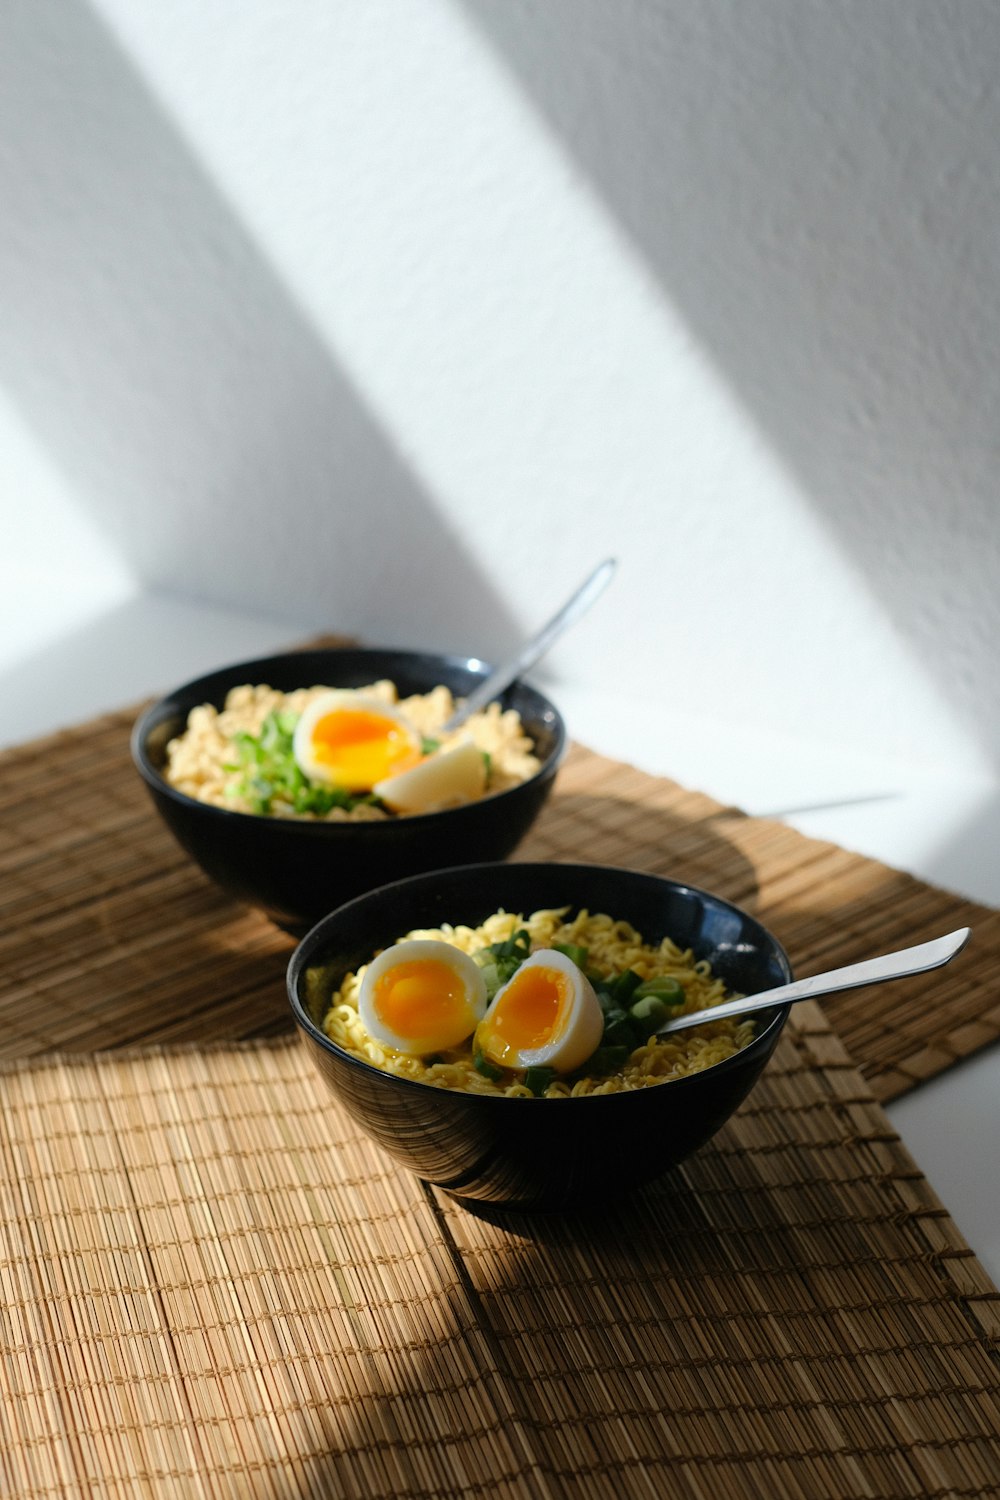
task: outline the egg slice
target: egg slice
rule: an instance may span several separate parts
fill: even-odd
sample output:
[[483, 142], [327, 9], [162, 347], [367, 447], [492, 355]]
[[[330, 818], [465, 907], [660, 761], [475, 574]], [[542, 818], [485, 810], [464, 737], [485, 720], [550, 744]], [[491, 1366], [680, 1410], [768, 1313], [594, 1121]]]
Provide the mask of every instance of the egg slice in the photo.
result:
[[375, 784], [373, 790], [380, 800], [396, 812], [412, 814], [455, 806], [480, 798], [485, 791], [486, 771], [484, 757], [472, 741], [467, 740], [449, 750], [435, 752], [411, 769], [404, 770]]
[[301, 715], [293, 734], [293, 755], [298, 766], [312, 781], [336, 786], [351, 792], [370, 792], [378, 781], [417, 764], [421, 758], [421, 740], [417, 732], [397, 709], [351, 690], [331, 690], [317, 697]]
[[358, 1001], [360, 1018], [369, 1036], [388, 1047], [408, 1055], [419, 1056], [450, 1049], [470, 1037], [485, 1014], [488, 992], [481, 969], [467, 954], [443, 941], [430, 939], [410, 939], [386, 948], [368, 965], [361, 982]]
[[583, 1064], [599, 1046], [603, 1035], [604, 1017], [593, 988], [577, 965], [559, 951], [540, 949], [522, 963], [507, 984], [500, 989], [476, 1033], [475, 1045], [492, 1064], [512, 1070], [546, 1066], [567, 1074]]

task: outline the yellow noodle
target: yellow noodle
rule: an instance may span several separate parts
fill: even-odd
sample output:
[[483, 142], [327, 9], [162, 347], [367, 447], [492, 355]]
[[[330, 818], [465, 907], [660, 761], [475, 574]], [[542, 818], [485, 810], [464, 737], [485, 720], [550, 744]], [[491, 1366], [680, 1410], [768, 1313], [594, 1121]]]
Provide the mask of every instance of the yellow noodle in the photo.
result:
[[[573, 943], [588, 950], [588, 966], [606, 975], [632, 967], [645, 979], [666, 976], [676, 979], [686, 992], [682, 1013], [707, 1011], [705, 1026], [650, 1040], [635, 1049], [621, 1069], [604, 1078], [555, 1079], [544, 1096], [554, 1098], [614, 1093], [652, 1086], [707, 1069], [745, 1047], [753, 1037], [752, 1020], [710, 1020], [711, 1007], [731, 997], [705, 960], [696, 960], [690, 950], [681, 950], [668, 937], [656, 945], [647, 944], [629, 923], [583, 909], [569, 921], [566, 908], [540, 910], [527, 915], [498, 911], [476, 928], [446, 925], [435, 929], [414, 929], [396, 940], [437, 938], [471, 954], [526, 928], [534, 948]], [[487, 1080], [474, 1067], [470, 1041], [430, 1062], [400, 1054], [368, 1037], [358, 1014], [358, 996], [365, 966], [346, 976], [330, 1002], [322, 1027], [334, 1043], [385, 1071], [437, 1087], [485, 1095], [533, 1097], [522, 1081]]]
[[[315, 686], [284, 693], [267, 685], [244, 684], [230, 690], [221, 711], [206, 703], [191, 710], [184, 730], [168, 743], [164, 777], [173, 787], [196, 800], [235, 811], [252, 812], [251, 804], [237, 792], [242, 772], [235, 768], [235, 737], [242, 733], [258, 735], [268, 713], [283, 711], [299, 714], [330, 688]], [[490, 757], [489, 795], [509, 789], [535, 775], [542, 765], [516, 711], [493, 703], [468, 718], [459, 731], [442, 735], [442, 728], [457, 704], [448, 688], [440, 685], [428, 692], [400, 699], [395, 683], [384, 679], [356, 691], [388, 705], [397, 705], [415, 730], [425, 737], [438, 738], [444, 751], [469, 738]], [[270, 816], [316, 821], [375, 821], [394, 816], [382, 808], [362, 803], [350, 809], [334, 807], [327, 813], [298, 812], [276, 796]]]

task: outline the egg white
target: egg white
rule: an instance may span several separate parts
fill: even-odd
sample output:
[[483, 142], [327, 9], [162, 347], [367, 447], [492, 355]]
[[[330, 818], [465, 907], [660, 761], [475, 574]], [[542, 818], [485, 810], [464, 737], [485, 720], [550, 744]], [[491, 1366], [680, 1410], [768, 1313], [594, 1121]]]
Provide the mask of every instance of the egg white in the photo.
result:
[[454, 806], [480, 798], [485, 791], [486, 769], [482, 753], [471, 740], [465, 740], [448, 750], [435, 752], [414, 767], [377, 782], [373, 788], [375, 795], [395, 812], [413, 814]]
[[[529, 956], [496, 995], [476, 1033], [475, 1046], [481, 1050], [489, 1061], [503, 1067], [518, 1070], [546, 1066], [562, 1074], [571, 1072], [586, 1062], [600, 1044], [603, 1035], [604, 1017], [594, 989], [577, 965], [565, 955], [554, 949], [540, 949]], [[562, 1005], [554, 1028], [549, 1036], [538, 1044], [530, 1047], [509, 1047], [498, 1034], [498, 1023], [524, 975], [534, 967], [555, 970], [563, 979], [568, 998]]]
[[[421, 1056], [455, 1047], [472, 1035], [486, 1011], [487, 991], [483, 972], [470, 956], [446, 942], [434, 939], [409, 939], [383, 950], [367, 967], [361, 981], [358, 999], [359, 1016], [369, 1036], [387, 1047], [410, 1056]], [[395, 1028], [386, 1013], [385, 994], [386, 984], [397, 970], [397, 980], [405, 975], [407, 965], [428, 961], [444, 966], [454, 979], [458, 992], [450, 1005], [443, 1006], [439, 1014], [427, 1018], [418, 1035], [406, 1034]]]

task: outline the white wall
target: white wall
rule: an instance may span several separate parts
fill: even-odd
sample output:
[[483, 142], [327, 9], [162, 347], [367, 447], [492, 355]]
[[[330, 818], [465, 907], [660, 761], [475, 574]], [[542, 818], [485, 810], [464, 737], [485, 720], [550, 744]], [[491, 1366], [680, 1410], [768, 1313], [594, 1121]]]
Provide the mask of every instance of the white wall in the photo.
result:
[[[98, 536], [75, 500], [74, 485], [51, 464], [48, 453], [0, 388], [0, 493], [4, 500], [0, 528], [0, 674], [40, 650], [57, 643], [67, 630], [77, 629], [132, 596], [137, 585], [118, 553]], [[0, 744], [4, 743], [3, 709], [0, 705]]]
[[[549, 663], [569, 680], [599, 680], [753, 725], [779, 721], [830, 741], [973, 771], [1000, 760], [994, 641], [1000, 636], [998, 165], [1000, 13], [991, 0], [913, 5], [911, 0], [642, 0], [173, 0], [166, 6], [123, 0], [4, 0], [0, 82], [0, 483], [13, 510], [41, 453], [99, 563], [87, 604], [137, 585], [370, 639], [499, 654], [540, 621], [604, 554], [621, 558], [615, 587]], [[51, 531], [45, 566], [72, 574], [75, 545]], [[39, 539], [22, 536], [9, 555], [36, 567]]]

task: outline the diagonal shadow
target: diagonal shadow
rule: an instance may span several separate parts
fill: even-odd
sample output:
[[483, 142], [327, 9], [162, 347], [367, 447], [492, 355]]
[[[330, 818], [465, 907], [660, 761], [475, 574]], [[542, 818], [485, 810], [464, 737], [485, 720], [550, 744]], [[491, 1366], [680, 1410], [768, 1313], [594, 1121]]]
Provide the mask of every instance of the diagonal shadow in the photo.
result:
[[987, 387], [1000, 316], [999, 158], [1000, 94], [995, 87], [1000, 11], [991, 6], [944, 7], [934, 14], [895, 3], [878, 7], [804, 6], [797, 0], [689, 5], [680, 0], [610, 6], [602, 0], [455, 0], [534, 104], [662, 284], [668, 298], [791, 470], [831, 537], [852, 560], [908, 645], [995, 763], [1000, 745], [1000, 702], [981, 687], [989, 637], [999, 626], [1000, 538], [995, 524], [996, 394]]
[[[80, 503], [145, 583], [383, 642], [460, 649], [488, 656], [518, 638], [514, 621], [281, 281], [95, 14], [80, 0], [56, 6], [15, 5], [5, 17], [0, 66], [0, 198], [5, 205], [0, 240], [0, 379], [75, 488]], [[468, 636], [455, 642], [453, 621], [468, 621]]]

